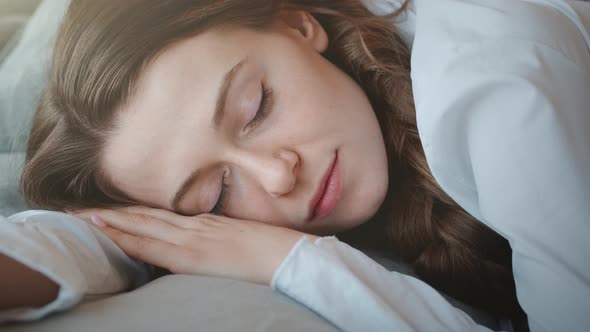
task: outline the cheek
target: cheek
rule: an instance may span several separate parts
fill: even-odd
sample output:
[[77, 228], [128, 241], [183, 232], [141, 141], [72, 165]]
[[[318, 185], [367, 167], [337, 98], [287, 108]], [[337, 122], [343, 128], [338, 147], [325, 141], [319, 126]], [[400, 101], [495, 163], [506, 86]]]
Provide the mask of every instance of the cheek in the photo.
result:
[[250, 189], [248, 195], [241, 193], [232, 196], [233, 203], [228, 204], [226, 216], [231, 218], [256, 221], [271, 225], [289, 227], [286, 216], [282, 216], [279, 211], [277, 211], [271, 202], [266, 201], [263, 199], [264, 195], [263, 193], [253, 193]]
[[229, 199], [226, 205], [226, 211], [225, 215], [232, 218], [248, 220], [253, 220], [261, 222], [276, 224], [276, 220], [278, 220], [278, 212], [271, 202], [267, 200], [266, 193], [261, 190], [254, 180], [237, 170], [235, 174], [232, 178], [232, 191]]
[[338, 121], [338, 110], [340, 106], [337, 101], [339, 97], [332, 94], [330, 90], [324, 88], [320, 85], [313, 86], [307, 85], [296, 85], [294, 84], [276, 100], [280, 114], [277, 121], [283, 126], [284, 133], [303, 138], [313, 134], [329, 132], [332, 125]]
[[286, 123], [303, 131], [316, 123], [330, 118], [339, 107], [338, 100], [347, 94], [339, 92], [339, 85], [333, 77], [325, 77], [325, 75], [331, 75], [335, 74], [321, 67], [332, 66], [328, 64], [319, 64], [315, 61], [299, 58], [292, 61], [297, 63], [293, 65], [279, 65], [277, 70], [271, 71], [268, 77], [268, 82], [275, 92], [275, 106], [280, 113], [279, 120], [281, 124]]
[[258, 147], [269, 146], [275, 147], [277, 144], [290, 146], [303, 144], [312, 141], [316, 141], [330, 131], [326, 123], [329, 123], [329, 117], [326, 111], [327, 107], [321, 100], [316, 99], [308, 93], [306, 97], [292, 95], [280, 92], [273, 99], [272, 110], [252, 142]]
[[325, 64], [319, 73], [309, 74], [315, 79], [293, 79], [281, 95], [282, 108], [286, 110], [281, 118], [281, 122], [297, 129], [297, 133], [305, 135], [305, 133], [313, 135], [338, 132], [345, 134], [355, 127], [367, 125], [367, 121], [373, 121], [369, 117], [374, 116], [371, 105], [363, 91], [351, 78], [331, 64]]

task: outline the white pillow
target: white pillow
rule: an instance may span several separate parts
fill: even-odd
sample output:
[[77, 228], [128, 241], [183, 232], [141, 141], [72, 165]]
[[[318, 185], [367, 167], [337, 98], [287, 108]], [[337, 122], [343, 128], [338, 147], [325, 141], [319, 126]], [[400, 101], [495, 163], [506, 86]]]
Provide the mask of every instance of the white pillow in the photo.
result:
[[21, 172], [25, 157], [25, 153], [0, 153], [0, 216], [8, 216], [28, 209], [26, 204], [19, 191], [19, 176]]
[[0, 152], [25, 151], [30, 123], [42, 91], [47, 79], [48, 68], [58, 27], [70, 0], [44, 0], [34, 13], [22, 32], [21, 38], [0, 66]]

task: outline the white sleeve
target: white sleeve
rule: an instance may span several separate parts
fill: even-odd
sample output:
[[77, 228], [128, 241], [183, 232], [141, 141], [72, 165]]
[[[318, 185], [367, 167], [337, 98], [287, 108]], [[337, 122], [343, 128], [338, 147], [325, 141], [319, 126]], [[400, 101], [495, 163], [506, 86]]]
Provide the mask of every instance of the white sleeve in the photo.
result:
[[301, 238], [275, 272], [271, 284], [272, 289], [280, 291], [314, 311], [342, 330], [352, 332], [385, 331], [491, 331], [487, 328], [477, 324], [464, 312], [454, 307], [430, 286], [416, 278], [396, 272], [389, 271], [360, 251], [332, 236], [317, 239], [314, 244], [306, 237]]
[[59, 294], [56, 300], [40, 308], [22, 308], [0, 312], [0, 322], [11, 321], [22, 321], [39, 319], [53, 312], [66, 310], [85, 300], [90, 300], [138, 286], [148, 282], [152, 271], [149, 266], [129, 258], [110, 240], [98, 230], [76, 217], [64, 213], [38, 210], [29, 210], [11, 216], [7, 218], [0, 216], [0, 252], [47, 276], [60, 286]]
[[[549, 7], [514, 1], [450, 0], [419, 1], [418, 14], [426, 23], [418, 29], [413, 58], [413, 79], [416, 86], [419, 127], [426, 154], [434, 176], [446, 192], [470, 213], [508, 240], [513, 251], [512, 264], [518, 300], [527, 315], [531, 331], [588, 331], [590, 323], [590, 57], [584, 31], [557, 7]], [[568, 6], [564, 1], [551, 0], [563, 6]], [[445, 9], [451, 11], [453, 15], [443, 15]]]

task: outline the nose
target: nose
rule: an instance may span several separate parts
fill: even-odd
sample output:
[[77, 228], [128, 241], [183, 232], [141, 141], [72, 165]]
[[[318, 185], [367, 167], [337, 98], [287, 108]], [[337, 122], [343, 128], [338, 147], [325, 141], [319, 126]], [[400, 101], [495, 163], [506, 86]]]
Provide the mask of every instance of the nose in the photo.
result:
[[242, 166], [248, 169], [249, 173], [253, 174], [258, 182], [268, 194], [275, 198], [280, 197], [287, 194], [293, 190], [296, 184], [297, 174], [300, 162], [300, 156], [293, 150], [281, 148], [271, 153], [249, 153], [242, 158]]

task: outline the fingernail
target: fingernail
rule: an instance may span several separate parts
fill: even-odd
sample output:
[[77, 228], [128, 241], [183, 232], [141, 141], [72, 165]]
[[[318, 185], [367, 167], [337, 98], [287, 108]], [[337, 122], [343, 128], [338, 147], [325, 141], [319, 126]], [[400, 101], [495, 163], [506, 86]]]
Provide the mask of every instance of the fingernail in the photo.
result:
[[92, 215], [90, 218], [91, 223], [99, 227], [106, 227], [107, 225], [104, 221], [97, 216], [96, 215]]

